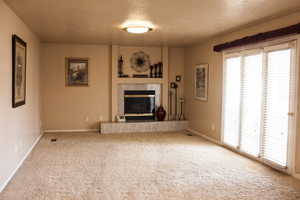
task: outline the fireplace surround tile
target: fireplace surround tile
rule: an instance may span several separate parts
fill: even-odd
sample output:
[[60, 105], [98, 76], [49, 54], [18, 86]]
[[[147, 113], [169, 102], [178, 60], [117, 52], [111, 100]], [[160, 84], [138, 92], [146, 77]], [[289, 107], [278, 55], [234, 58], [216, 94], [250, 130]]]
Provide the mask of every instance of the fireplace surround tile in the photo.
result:
[[118, 89], [118, 115], [124, 115], [124, 91], [127, 90], [154, 90], [155, 92], [155, 106], [157, 107], [161, 105], [161, 84], [140, 84], [133, 83], [131, 84], [119, 84]]

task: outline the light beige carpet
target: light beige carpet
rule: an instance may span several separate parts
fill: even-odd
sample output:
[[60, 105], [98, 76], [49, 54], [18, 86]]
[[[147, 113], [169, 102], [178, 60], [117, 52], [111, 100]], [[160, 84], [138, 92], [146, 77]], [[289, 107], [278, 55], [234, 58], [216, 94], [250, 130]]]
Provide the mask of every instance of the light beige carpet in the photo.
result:
[[[51, 134], [45, 135], [4, 191], [0, 196], [0, 200], [184, 200], [293, 200], [300, 199], [300, 185], [297, 180], [208, 142], [197, 136], [190, 137], [182, 133], [153, 133], [110, 135], [99, 135], [95, 133], [66, 133], [64, 134]], [[58, 138], [56, 143], [50, 142], [50, 138]]]

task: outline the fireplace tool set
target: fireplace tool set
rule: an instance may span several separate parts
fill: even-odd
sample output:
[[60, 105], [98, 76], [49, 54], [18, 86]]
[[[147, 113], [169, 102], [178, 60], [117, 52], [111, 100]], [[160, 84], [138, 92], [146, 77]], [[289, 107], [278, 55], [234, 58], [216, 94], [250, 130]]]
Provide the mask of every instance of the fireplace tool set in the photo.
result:
[[[184, 120], [183, 107], [184, 102], [184, 98], [180, 98], [179, 100], [180, 106], [180, 113], [178, 114], [177, 108], [178, 98], [177, 94], [178, 84], [174, 82], [171, 82], [169, 92], [169, 114], [168, 116], [169, 120]], [[174, 108], [174, 115], [173, 112], [173, 106]], [[173, 100], [174, 102], [174, 107], [173, 104]], [[174, 97], [173, 95], [174, 92]]]

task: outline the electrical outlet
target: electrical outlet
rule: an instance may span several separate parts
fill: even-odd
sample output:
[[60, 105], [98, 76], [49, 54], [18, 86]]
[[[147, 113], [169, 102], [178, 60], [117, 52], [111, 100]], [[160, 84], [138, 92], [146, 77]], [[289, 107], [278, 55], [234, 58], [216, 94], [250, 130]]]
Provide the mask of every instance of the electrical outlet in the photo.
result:
[[88, 122], [89, 121], [89, 117], [87, 116], [86, 115], [85, 121]]
[[100, 115], [99, 117], [99, 121], [103, 121], [103, 116]]

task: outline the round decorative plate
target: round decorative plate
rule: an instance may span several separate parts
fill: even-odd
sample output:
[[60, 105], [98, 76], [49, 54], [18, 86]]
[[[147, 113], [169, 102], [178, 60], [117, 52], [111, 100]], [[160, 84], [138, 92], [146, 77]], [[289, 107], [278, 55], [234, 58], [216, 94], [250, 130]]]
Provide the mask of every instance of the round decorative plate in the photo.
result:
[[148, 55], [142, 51], [140, 51], [133, 54], [130, 60], [131, 66], [131, 68], [135, 70], [137, 72], [145, 72], [149, 69], [150, 65], [150, 59], [149, 55]]

